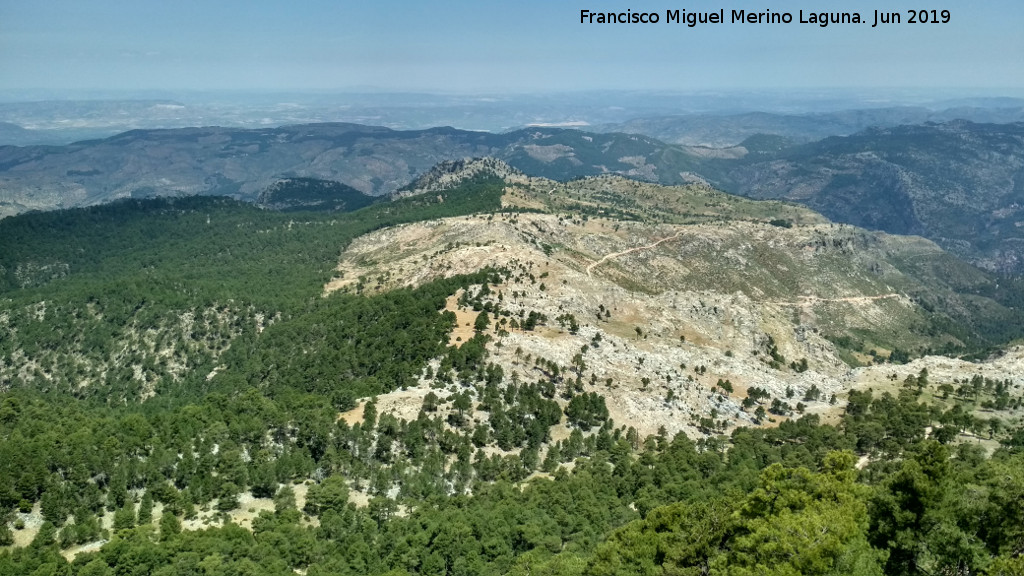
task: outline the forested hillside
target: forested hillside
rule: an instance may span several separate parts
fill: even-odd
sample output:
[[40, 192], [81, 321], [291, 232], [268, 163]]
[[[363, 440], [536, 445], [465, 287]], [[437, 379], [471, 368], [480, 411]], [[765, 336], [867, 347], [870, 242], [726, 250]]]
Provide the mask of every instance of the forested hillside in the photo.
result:
[[[733, 199], [711, 190], [649, 189], [613, 180], [517, 188], [493, 176], [479, 174], [454, 186], [348, 212], [273, 212], [223, 198], [130, 200], [97, 207], [16, 216], [0, 223], [0, 544], [0, 575], [355, 574], [489, 575], [494, 574], [1019, 574], [1024, 568], [1024, 430], [1020, 429], [1021, 380], [965, 372], [949, 378], [906, 368], [899, 353], [871, 361], [901, 377], [876, 390], [854, 390], [827, 398], [810, 385], [779, 392], [701, 379], [719, 365], [678, 367], [714, 403], [738, 402], [751, 426], [720, 426], [718, 410], [704, 414], [699, 437], [640, 432], [631, 422], [614, 421], [615, 407], [597, 389], [598, 357], [614, 345], [591, 327], [620, 321], [602, 304], [597, 321], [573, 313], [545, 314], [537, 302], [557, 295], [556, 277], [524, 272], [525, 265], [457, 269], [410, 284], [383, 273], [346, 278], [350, 288], [324, 294], [355, 238], [412, 222], [431, 230], [468, 215], [494, 230], [522, 219], [520, 233], [540, 254], [576, 263], [581, 279], [604, 277], [574, 244], [545, 242], [557, 231], [591, 222], [597, 245], [612, 247], [619, 229], [637, 234], [663, 226], [736, 225], [756, 247], [788, 230], [810, 235], [829, 224], [803, 208]], [[570, 363], [501, 348], [508, 331], [563, 340], [585, 333], [588, 341]], [[811, 378], [806, 358], [784, 360], [774, 339], [750, 362], [791, 379]], [[919, 326], [915, 337], [954, 342], [957, 333], [940, 324]], [[641, 345], [661, 337], [646, 325], [632, 324], [625, 337]], [[424, 261], [417, 244], [389, 244], [395, 255]], [[991, 311], [1002, 303], [964, 290], [963, 299]], [[988, 289], [990, 276], [961, 270], [975, 290]], [[395, 399], [417, 400], [408, 418], [388, 408]], [[631, 298], [655, 298], [658, 285], [636, 283]], [[780, 282], [772, 295], [798, 299], [797, 283]], [[1009, 345], [1013, 329], [972, 349]], [[371, 256], [355, 261], [360, 270], [382, 270]], [[931, 312], [919, 302], [910, 302], [914, 322]], [[921, 265], [954, 271], [940, 255]], [[480, 239], [467, 250], [500, 252]], [[527, 296], [506, 289], [514, 283], [531, 288]], [[745, 287], [743, 275], [721, 279]], [[694, 297], [718, 302], [710, 290]]]
[[265, 208], [282, 211], [352, 211], [370, 205], [375, 199], [347, 185], [332, 181], [309, 178], [289, 178], [274, 183], [262, 191], [256, 199], [256, 204]]
[[681, 182], [680, 171], [692, 170], [693, 160], [677, 148], [644, 136], [620, 134], [590, 134], [574, 130], [537, 127], [500, 134], [462, 130], [445, 127], [406, 131], [354, 124], [324, 123], [261, 129], [221, 128], [217, 127], [164, 130], [133, 130], [106, 139], [79, 142], [65, 146], [0, 146], [0, 217], [28, 211], [86, 206], [118, 199], [200, 194], [226, 196], [255, 201], [263, 190], [280, 180], [309, 178], [340, 183], [372, 196], [388, 195], [441, 161], [484, 156], [497, 156], [532, 174], [562, 179], [612, 172], [652, 181]]
[[847, 137], [834, 137], [800, 145], [779, 147], [760, 138], [748, 142], [750, 153], [737, 160], [710, 159], [698, 171], [722, 189], [749, 197], [795, 200], [837, 221], [898, 234], [915, 234], [928, 237], [959, 257], [993, 271], [1019, 276], [1024, 269], [1024, 237], [1022, 231], [1024, 196], [1024, 123], [982, 124], [956, 121], [943, 124], [929, 124], [867, 129]]
[[643, 134], [667, 142], [690, 146], [706, 146], [720, 148], [735, 146], [754, 136], [768, 135], [798, 143], [806, 143], [834, 136], [846, 136], [868, 129], [966, 120], [972, 122], [1005, 124], [1024, 120], [1024, 109], [1019, 102], [1010, 101], [997, 108], [976, 107], [969, 104], [938, 110], [914, 106], [902, 106], [844, 110], [831, 112], [800, 114], [786, 114], [766, 112], [749, 112], [729, 114], [689, 114], [638, 118], [619, 123], [595, 127], [600, 131]]

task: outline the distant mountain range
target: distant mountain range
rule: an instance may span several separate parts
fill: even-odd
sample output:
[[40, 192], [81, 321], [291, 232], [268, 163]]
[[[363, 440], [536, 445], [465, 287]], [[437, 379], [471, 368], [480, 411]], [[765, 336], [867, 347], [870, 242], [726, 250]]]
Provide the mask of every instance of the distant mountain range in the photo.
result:
[[756, 138], [743, 147], [747, 153], [741, 157], [707, 159], [698, 171], [721, 189], [748, 197], [782, 199], [802, 203], [837, 221], [899, 234], [918, 234], [934, 240], [945, 249], [987, 269], [1011, 273], [1024, 272], [1024, 123], [1004, 124], [976, 124], [960, 121], [950, 123], [870, 129], [848, 137], [834, 137], [799, 146], [781, 147], [769, 139]]
[[200, 194], [223, 195], [253, 201], [265, 187], [283, 178], [313, 178], [338, 181], [366, 194], [378, 196], [391, 193], [440, 162], [467, 157], [495, 156], [530, 174], [561, 180], [609, 172], [651, 181], [679, 182], [678, 167], [693, 162], [681, 149], [644, 136], [615, 134], [591, 134], [559, 128], [531, 128], [504, 134], [437, 128], [409, 132], [351, 124], [312, 124], [263, 129], [199, 128], [130, 131], [113, 137], [63, 146], [0, 147], [0, 217], [32, 209], [48, 209], [96, 204], [118, 198]]
[[737, 145], [753, 135], [777, 135], [796, 143], [806, 143], [834, 136], [846, 136], [871, 128], [965, 120], [980, 123], [1007, 123], [1024, 121], [1024, 103], [1009, 98], [1002, 107], [984, 107], [965, 105], [938, 110], [914, 106], [856, 109], [820, 113], [788, 114], [765, 112], [750, 112], [734, 114], [694, 114], [644, 117], [623, 122], [592, 127], [594, 131], [643, 134], [666, 142], [690, 146], [729, 147]]
[[757, 198], [776, 198], [802, 203], [837, 221], [893, 233], [924, 235], [957, 255], [990, 270], [1017, 274], [1024, 268], [1024, 123], [986, 124], [955, 122], [867, 129], [852, 135], [799, 144], [784, 136], [750, 136], [741, 145], [726, 148], [684, 147], [636, 134], [586, 132], [560, 128], [529, 128], [501, 134], [442, 128], [406, 131], [352, 124], [315, 124], [262, 129], [200, 128], [131, 131], [113, 137], [63, 146], [0, 147], [0, 217], [30, 210], [92, 205], [118, 198], [204, 194], [254, 201], [277, 182], [304, 178], [336, 182], [373, 197], [387, 195], [412, 182], [440, 162], [472, 157], [494, 157], [529, 175], [564, 181], [584, 176], [616, 174], [643, 181], [674, 184], [704, 181], [730, 193]]

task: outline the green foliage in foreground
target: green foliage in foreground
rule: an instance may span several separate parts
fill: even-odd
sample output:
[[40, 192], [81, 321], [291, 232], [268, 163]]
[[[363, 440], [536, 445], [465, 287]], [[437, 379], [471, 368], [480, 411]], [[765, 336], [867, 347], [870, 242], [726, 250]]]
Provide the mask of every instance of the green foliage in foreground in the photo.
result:
[[[786, 427], [733, 449], [660, 438], [631, 456], [622, 439], [612, 441], [609, 449], [577, 461], [574, 472], [531, 482], [521, 489], [505, 482], [475, 484], [472, 496], [437, 495], [415, 503], [409, 515], [396, 515], [395, 503], [376, 497], [366, 509], [347, 504], [347, 484], [335, 475], [310, 489], [305, 510], [320, 517], [316, 527], [303, 522], [292, 498], [282, 497], [276, 511], [261, 514], [250, 532], [232, 524], [200, 531], [183, 531], [170, 511], [156, 527], [149, 525], [119, 530], [99, 552], [82, 554], [70, 566], [61, 558], [53, 527], [43, 531], [32, 546], [0, 555], [0, 574], [287, 574], [302, 568], [309, 574], [593, 574], [597, 575], [656, 574], [854, 574], [858, 575], [960, 573], [1013, 574], [1024, 539], [1021, 499], [1024, 495], [1024, 455], [1003, 453], [988, 461], [966, 447], [955, 453], [932, 441], [915, 445], [901, 461], [875, 465], [858, 475], [852, 453], [830, 451], [801, 466], [800, 446], [831, 432], [811, 422]], [[651, 493], [664, 502], [639, 517], [629, 503]], [[755, 460], [774, 461], [758, 472]]]
[[[693, 442], [684, 436], [639, 438], [605, 420], [591, 434], [548, 445], [548, 452], [558, 452], [551, 477], [522, 481], [539, 465], [525, 440], [519, 453], [491, 458], [473, 448], [478, 438], [473, 427], [453, 428], [423, 411], [416, 420], [402, 423], [366, 404], [363, 423], [348, 427], [326, 397], [296, 392], [276, 399], [253, 390], [229, 396], [217, 393], [175, 408], [148, 402], [136, 408], [61, 402], [25, 392], [7, 395], [0, 410], [0, 503], [7, 512], [37, 499], [48, 522], [30, 547], [0, 554], [0, 575], [43, 573], [68, 574], [287, 574], [299, 569], [311, 574], [717, 574], [1013, 574], [1024, 544], [1024, 432], [1014, 432], [991, 459], [973, 445], [950, 446], [925, 437], [925, 428], [940, 421], [958, 427], [968, 424], [921, 402], [910, 390], [900, 396], [859, 394], [838, 426], [822, 425], [814, 415], [770, 429], [737, 429], [731, 436]], [[274, 495], [276, 511], [261, 513], [251, 532], [231, 524], [198, 531], [181, 530], [181, 519], [197, 506], [229, 511], [246, 487], [263, 497]], [[497, 388], [478, 357], [471, 381], [492, 415], [516, 413], [520, 405], [543, 409], [545, 396], [572, 384]], [[81, 554], [69, 566], [59, 549], [95, 539], [95, 514], [114, 514], [115, 531], [100, 551]], [[163, 516], [144, 522], [146, 504], [135, 515], [132, 490], [142, 489], [163, 507]], [[307, 491], [304, 512], [318, 516], [311, 525], [296, 508], [291, 482], [320, 478]], [[490, 435], [505, 435], [507, 426], [527, 427], [530, 417], [496, 421]], [[352, 488], [370, 493], [370, 505], [359, 509], [347, 501]], [[872, 460], [862, 471], [853, 466], [860, 454]], [[464, 392], [448, 398], [456, 405]]]

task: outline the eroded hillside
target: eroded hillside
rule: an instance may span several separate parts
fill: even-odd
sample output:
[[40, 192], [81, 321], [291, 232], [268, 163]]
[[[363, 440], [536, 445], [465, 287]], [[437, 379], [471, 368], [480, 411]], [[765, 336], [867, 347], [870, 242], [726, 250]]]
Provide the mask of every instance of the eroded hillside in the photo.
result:
[[[898, 237], [831, 223], [814, 213], [792, 205], [746, 201], [699, 186], [668, 188], [608, 176], [562, 184], [519, 176], [507, 181], [502, 212], [419, 222], [379, 230], [356, 239], [342, 254], [335, 277], [324, 292], [375, 293], [490, 267], [507, 271], [503, 282], [463, 297], [459, 327], [467, 338], [474, 332], [465, 325], [481, 311], [487, 314], [488, 353], [513, 380], [528, 382], [558, 374], [586, 391], [605, 395], [614, 420], [648, 434], [663, 426], [671, 433], [710, 434], [740, 425], [765, 424], [805, 412], [828, 413], [850, 388], [873, 383], [894, 370], [850, 367], [884, 360], [894, 350], [963, 345], [954, 333], [936, 333], [920, 301], [931, 297], [957, 301], [958, 295], [927, 277], [903, 271], [905, 261], [953, 262], [935, 244], [917, 237]], [[1022, 366], [1019, 353], [987, 365], [961, 365], [959, 369], [1010, 379]]]

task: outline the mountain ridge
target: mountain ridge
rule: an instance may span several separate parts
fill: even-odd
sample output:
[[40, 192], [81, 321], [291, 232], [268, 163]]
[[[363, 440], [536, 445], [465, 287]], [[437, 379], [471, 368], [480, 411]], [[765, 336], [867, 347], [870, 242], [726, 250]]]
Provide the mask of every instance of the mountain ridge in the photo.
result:
[[963, 121], [945, 123], [870, 129], [850, 136], [827, 138], [818, 142], [787, 147], [734, 160], [708, 159], [703, 174], [719, 188], [748, 197], [785, 199], [806, 205], [835, 220], [898, 234], [919, 234], [930, 238], [958, 256], [990, 270], [1017, 275], [1024, 271], [1024, 123], [1004, 124], [979, 124]]
[[842, 110], [831, 112], [792, 114], [773, 112], [747, 112], [731, 114], [689, 114], [643, 117], [618, 123], [589, 127], [595, 131], [603, 131], [645, 134], [663, 141], [686, 146], [731, 147], [754, 135], [763, 134], [787, 138], [796, 143], [806, 143], [834, 136], [847, 136], [874, 127], [888, 128], [897, 126], [964, 120], [977, 123], [1008, 123], [1024, 121], [1024, 107], [1018, 99], [1008, 99], [1002, 106], [979, 107], [967, 102], [948, 108], [937, 109], [918, 106], [903, 106]]
[[280, 178], [305, 177], [336, 181], [375, 197], [393, 192], [441, 161], [494, 155], [527, 172], [562, 179], [611, 171], [650, 180], [668, 177], [674, 168], [660, 170], [667, 146], [650, 138], [631, 135], [602, 135], [555, 128], [530, 128], [502, 135], [445, 128], [405, 131], [347, 123], [333, 123], [262, 129], [192, 128], [165, 130], [134, 130], [108, 138], [61, 146], [0, 147], [0, 217], [32, 209], [47, 209], [88, 205], [125, 197], [202, 194], [225, 195], [252, 201], [265, 186]]
[[0, 217], [28, 210], [88, 205], [123, 197], [205, 194], [255, 201], [262, 190], [282, 178], [311, 178], [337, 182], [377, 197], [401, 190], [441, 162], [492, 156], [527, 174], [562, 181], [601, 174], [615, 174], [668, 185], [704, 182], [731, 193], [757, 198], [774, 198], [803, 203], [837, 221], [894, 233], [924, 235], [966, 260], [1002, 274], [1018, 275], [1024, 270], [1024, 124], [980, 124], [957, 122], [870, 129], [854, 134], [799, 145], [778, 136], [750, 136], [740, 145], [725, 149], [675, 146], [641, 135], [588, 133], [564, 128], [529, 128], [503, 134], [471, 132], [451, 128], [405, 131], [343, 123], [251, 130], [204, 128], [133, 131], [106, 139], [62, 147], [0, 147]]

